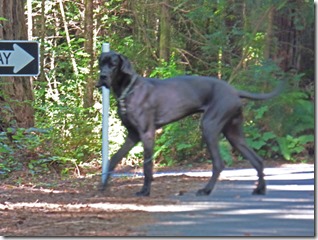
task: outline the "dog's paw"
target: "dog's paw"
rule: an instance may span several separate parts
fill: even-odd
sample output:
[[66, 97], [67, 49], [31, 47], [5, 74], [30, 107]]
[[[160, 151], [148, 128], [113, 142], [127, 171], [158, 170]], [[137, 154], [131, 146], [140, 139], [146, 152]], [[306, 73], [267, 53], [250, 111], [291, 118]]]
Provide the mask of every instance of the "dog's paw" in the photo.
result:
[[149, 193], [151, 192], [147, 191], [142, 190], [142, 191], [137, 192], [135, 195], [139, 197], [149, 196], [151, 194]]
[[260, 180], [257, 186], [253, 191], [252, 194], [255, 195], [265, 195], [266, 193], [266, 184], [264, 180]]
[[263, 188], [257, 188], [253, 190], [252, 194], [255, 195], [265, 195], [266, 193], [266, 188], [265, 187]]
[[102, 185], [102, 184], [98, 186], [98, 191], [103, 192], [105, 191], [106, 187], [106, 185]]
[[102, 184], [98, 185], [98, 189], [100, 192], [104, 192], [108, 186], [107, 182], [104, 184]]
[[211, 192], [211, 190], [201, 189], [199, 189], [196, 194], [196, 196], [208, 196]]
[[110, 179], [110, 175], [108, 175], [105, 182], [98, 185], [98, 189], [100, 192], [104, 192], [108, 185]]

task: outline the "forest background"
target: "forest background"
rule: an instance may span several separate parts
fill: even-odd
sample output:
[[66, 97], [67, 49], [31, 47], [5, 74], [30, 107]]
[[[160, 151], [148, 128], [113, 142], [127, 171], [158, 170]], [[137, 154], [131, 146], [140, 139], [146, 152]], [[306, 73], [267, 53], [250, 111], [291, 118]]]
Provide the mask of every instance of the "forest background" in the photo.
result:
[[[244, 100], [245, 130], [248, 143], [265, 159], [283, 159], [287, 162], [306, 162], [314, 157], [314, 118], [315, 78], [314, 29], [315, 23], [314, 2], [309, 0], [167, 0], [71, 0], [5, 0], [0, 2], [0, 40], [35, 40], [40, 42], [41, 72], [38, 77], [0, 77], [0, 176], [5, 177], [16, 170], [28, 170], [32, 175], [53, 171], [64, 176], [73, 173], [78, 174], [94, 166], [98, 168], [101, 163], [101, 93], [95, 86], [99, 73], [97, 63], [102, 43], [109, 42], [112, 49], [127, 56], [140, 75], [163, 78], [185, 74], [212, 76], [224, 79], [237, 88], [255, 92], [270, 92], [282, 79], [288, 83], [282, 95], [272, 100], [257, 102]], [[157, 132], [154, 159], [156, 165], [169, 166], [185, 161], [189, 163], [210, 161], [200, 133], [200, 114], [195, 115], [164, 127]], [[124, 142], [125, 130], [117, 116], [115, 99], [111, 97], [109, 147], [111, 156]], [[220, 143], [221, 153], [228, 166], [242, 159], [221, 136]], [[142, 163], [142, 145], [133, 148], [122, 164], [136, 166]]]

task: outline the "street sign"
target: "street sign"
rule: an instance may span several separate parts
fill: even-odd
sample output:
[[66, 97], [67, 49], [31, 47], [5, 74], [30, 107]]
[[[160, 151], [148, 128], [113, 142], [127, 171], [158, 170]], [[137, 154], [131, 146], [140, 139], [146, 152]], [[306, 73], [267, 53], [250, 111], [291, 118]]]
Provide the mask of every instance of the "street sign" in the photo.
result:
[[0, 42], [0, 76], [35, 76], [39, 75], [39, 43], [35, 41], [12, 40], [8, 41], [4, 40]]

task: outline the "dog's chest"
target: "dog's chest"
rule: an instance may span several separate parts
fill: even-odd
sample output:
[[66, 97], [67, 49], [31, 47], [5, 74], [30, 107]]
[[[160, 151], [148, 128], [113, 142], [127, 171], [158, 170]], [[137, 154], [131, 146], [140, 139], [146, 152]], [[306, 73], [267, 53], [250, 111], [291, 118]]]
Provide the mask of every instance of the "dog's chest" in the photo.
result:
[[118, 109], [118, 113], [120, 117], [124, 124], [130, 124], [128, 125], [134, 124], [132, 125], [138, 124], [138, 119], [145, 118], [151, 118], [152, 113], [155, 108], [153, 99], [151, 93], [151, 86], [140, 85], [142, 86], [137, 86], [132, 89], [131, 93], [124, 98], [118, 99], [117, 103]]

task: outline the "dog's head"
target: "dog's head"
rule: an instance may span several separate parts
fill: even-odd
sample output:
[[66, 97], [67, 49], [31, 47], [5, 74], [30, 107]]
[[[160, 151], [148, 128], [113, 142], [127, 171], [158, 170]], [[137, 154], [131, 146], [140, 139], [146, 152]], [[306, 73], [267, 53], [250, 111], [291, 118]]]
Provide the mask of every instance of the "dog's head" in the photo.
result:
[[117, 81], [117, 84], [121, 84], [118, 81], [125, 75], [133, 75], [134, 71], [128, 59], [122, 55], [112, 51], [109, 52], [103, 53], [102, 52], [99, 58], [100, 78], [96, 86], [97, 87], [106, 86], [104, 87], [111, 88]]

